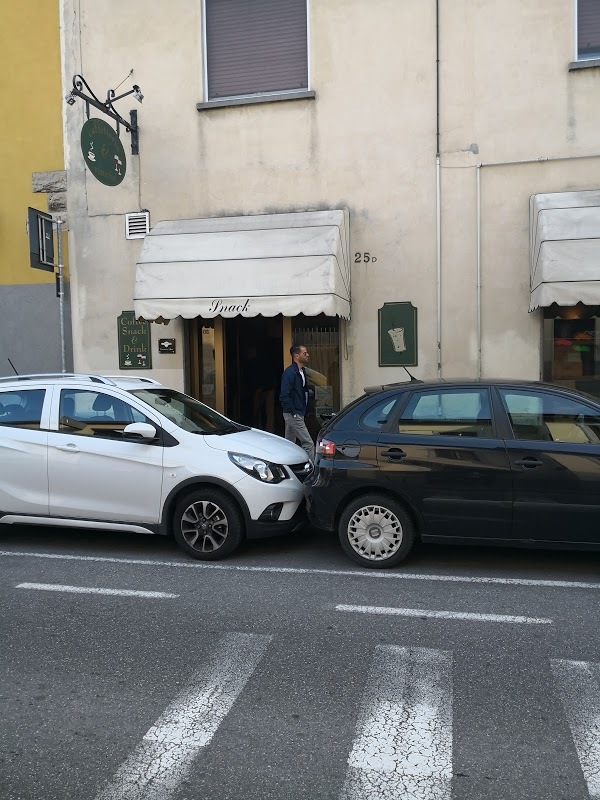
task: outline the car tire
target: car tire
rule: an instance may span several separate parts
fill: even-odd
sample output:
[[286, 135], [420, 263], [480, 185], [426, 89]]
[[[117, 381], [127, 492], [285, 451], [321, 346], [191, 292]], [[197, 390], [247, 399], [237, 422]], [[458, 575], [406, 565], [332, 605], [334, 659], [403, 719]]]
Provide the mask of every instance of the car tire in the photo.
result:
[[356, 498], [346, 506], [341, 516], [338, 527], [339, 539], [344, 552], [354, 561], [365, 567], [374, 569], [392, 567], [403, 561], [411, 550], [415, 540], [415, 528], [410, 516], [402, 505], [388, 496], [373, 494]]
[[217, 489], [203, 488], [186, 494], [176, 505], [173, 517], [173, 535], [179, 547], [193, 558], [204, 560], [217, 560], [225, 557], [238, 548], [244, 537], [244, 525], [242, 513], [236, 503], [224, 492]]

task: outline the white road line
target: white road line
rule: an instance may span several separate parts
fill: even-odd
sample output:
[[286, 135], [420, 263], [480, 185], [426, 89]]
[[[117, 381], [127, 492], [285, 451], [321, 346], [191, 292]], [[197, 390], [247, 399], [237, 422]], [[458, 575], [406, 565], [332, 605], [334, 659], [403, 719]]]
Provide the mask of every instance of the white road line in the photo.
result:
[[585, 779], [587, 783], [590, 800], [598, 800], [600, 796], [600, 664], [565, 660], [551, 660], [555, 682], [559, 692]]
[[380, 645], [376, 648], [363, 699], [354, 742], [348, 759], [348, 768], [340, 800], [450, 800], [452, 775], [452, 656], [451, 652], [422, 648], [407, 648]]
[[177, 561], [87, 556], [20, 551], [0, 551], [0, 557], [22, 557], [58, 560], [70, 560], [106, 563], [117, 563], [144, 566], [162, 566], [174, 568], [191, 568], [215, 571], [230, 571], [310, 575], [337, 575], [349, 577], [364, 577], [373, 579], [402, 580], [507, 585], [513, 585], [558, 588], [575, 588], [600, 590], [600, 582], [570, 581], [535, 579], [426, 574], [405, 572], [390, 572], [375, 570], [346, 570], [256, 566], [232, 564], [217, 564], [194, 561]]
[[394, 615], [408, 617], [421, 617], [489, 622], [501, 622], [531, 624], [552, 624], [553, 620], [546, 618], [534, 618], [530, 617], [479, 613], [459, 612], [405, 608], [347, 605], [341, 604], [336, 606], [336, 610], [346, 612], [385, 615]]
[[105, 588], [83, 587], [66, 585], [35, 583], [20, 583], [14, 588], [59, 592], [119, 596], [152, 598], [161, 599], [178, 598], [179, 594], [149, 591], [127, 590], [121, 590]]
[[166, 800], [172, 796], [189, 772], [195, 758], [211, 740], [258, 664], [271, 640], [271, 636], [231, 633], [223, 637], [209, 662], [192, 676], [187, 687], [179, 694], [147, 732], [138, 746], [122, 765], [104, 790], [97, 795], [96, 800]]

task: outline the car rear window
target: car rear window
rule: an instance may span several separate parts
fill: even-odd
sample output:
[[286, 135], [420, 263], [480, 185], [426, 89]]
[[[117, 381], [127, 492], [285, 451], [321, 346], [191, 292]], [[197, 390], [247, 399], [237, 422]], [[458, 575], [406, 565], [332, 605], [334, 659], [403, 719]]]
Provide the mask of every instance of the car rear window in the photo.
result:
[[375, 431], [383, 429], [398, 402], [398, 396], [388, 397], [369, 409], [360, 419], [360, 424], [362, 428]]
[[33, 429], [40, 429], [42, 409], [46, 390], [40, 389], [20, 389], [0, 393], [0, 425]]

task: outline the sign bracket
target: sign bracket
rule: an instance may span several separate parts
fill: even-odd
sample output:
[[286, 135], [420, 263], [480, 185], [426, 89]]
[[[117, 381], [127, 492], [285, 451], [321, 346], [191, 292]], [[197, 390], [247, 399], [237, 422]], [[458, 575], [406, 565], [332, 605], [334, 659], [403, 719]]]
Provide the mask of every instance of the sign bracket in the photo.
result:
[[73, 87], [64, 99], [69, 105], [73, 105], [78, 97], [85, 101], [87, 118], [89, 119], [89, 109], [91, 105], [116, 122], [116, 132], [118, 137], [121, 124], [127, 132], [131, 134], [131, 149], [132, 155], [139, 155], [139, 131], [137, 121], [137, 111], [133, 110], [130, 113], [130, 118], [129, 122], [120, 115], [113, 105], [116, 101], [133, 94], [135, 98], [141, 103], [143, 99], [140, 87], [134, 84], [132, 89], [119, 95], [115, 95], [115, 90], [109, 88], [105, 102], [100, 100], [90, 87], [82, 75], [74, 75], [73, 80]]

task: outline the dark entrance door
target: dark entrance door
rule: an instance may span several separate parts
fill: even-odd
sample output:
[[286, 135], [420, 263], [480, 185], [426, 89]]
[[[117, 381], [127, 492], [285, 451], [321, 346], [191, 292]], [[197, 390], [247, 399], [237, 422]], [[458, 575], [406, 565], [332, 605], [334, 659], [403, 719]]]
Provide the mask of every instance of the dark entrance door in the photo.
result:
[[278, 401], [279, 387], [283, 366], [283, 340], [282, 317], [265, 318], [266, 317], [236, 317], [223, 320], [224, 340], [225, 414], [235, 420], [247, 425], [283, 435], [283, 419]]

